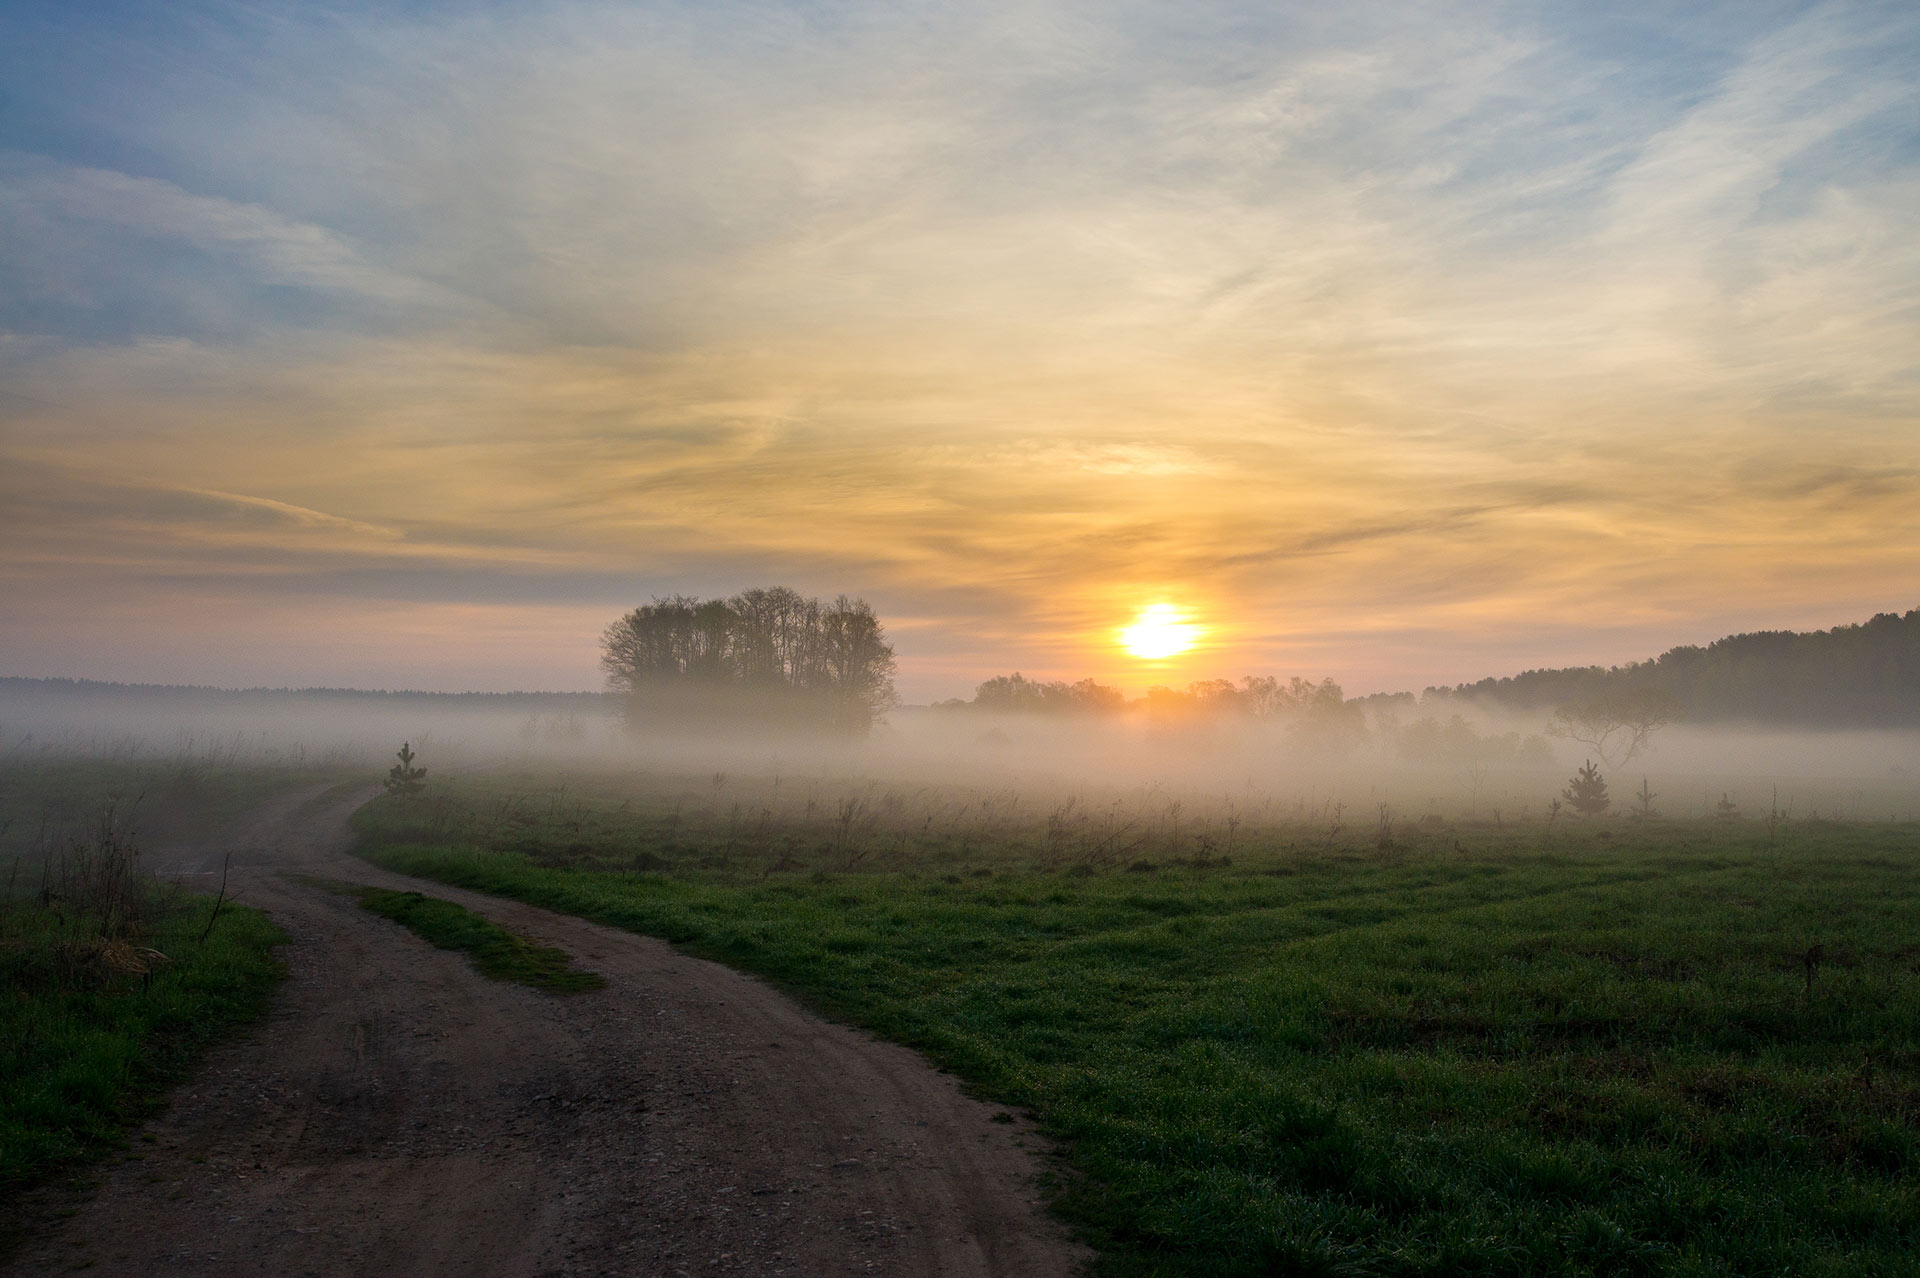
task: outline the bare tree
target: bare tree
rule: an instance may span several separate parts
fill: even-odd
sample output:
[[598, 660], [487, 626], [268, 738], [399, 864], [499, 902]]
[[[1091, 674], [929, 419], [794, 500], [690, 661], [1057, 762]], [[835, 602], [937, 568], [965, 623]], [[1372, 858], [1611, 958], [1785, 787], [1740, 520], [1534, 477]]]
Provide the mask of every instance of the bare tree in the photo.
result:
[[1620, 768], [1649, 746], [1652, 735], [1660, 728], [1683, 717], [1683, 708], [1673, 696], [1658, 688], [1642, 688], [1623, 693], [1606, 694], [1587, 702], [1564, 704], [1558, 708], [1544, 730], [1550, 736], [1569, 739], [1590, 747], [1608, 767]]

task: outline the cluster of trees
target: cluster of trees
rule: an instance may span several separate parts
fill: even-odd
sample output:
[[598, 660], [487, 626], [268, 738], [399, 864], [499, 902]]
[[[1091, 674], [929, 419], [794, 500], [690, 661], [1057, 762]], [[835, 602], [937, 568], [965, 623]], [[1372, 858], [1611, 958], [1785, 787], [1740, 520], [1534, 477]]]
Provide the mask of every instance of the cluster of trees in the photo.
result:
[[1391, 711], [1375, 715], [1374, 730], [1381, 742], [1405, 761], [1427, 764], [1463, 764], [1502, 767], [1544, 768], [1552, 764], [1553, 755], [1544, 737], [1510, 732], [1483, 731], [1457, 713], [1444, 721], [1428, 715], [1403, 724]]
[[729, 598], [659, 597], [620, 618], [603, 633], [603, 665], [611, 691], [625, 698], [632, 719], [651, 722], [664, 717], [731, 718], [862, 732], [897, 701], [894, 689], [895, 657], [878, 617], [864, 600], [841, 595], [828, 604], [781, 586], [748, 590]]
[[[935, 709], [1065, 716], [1095, 716], [1137, 713], [1168, 723], [1241, 719], [1282, 723], [1321, 742], [1352, 744], [1365, 738], [1413, 763], [1540, 769], [1552, 765], [1552, 749], [1541, 735], [1486, 731], [1459, 714], [1402, 719], [1402, 712], [1420, 708], [1411, 694], [1347, 699], [1336, 681], [1250, 676], [1236, 682], [1220, 679], [1191, 682], [1183, 690], [1156, 686], [1130, 702], [1120, 690], [1086, 678], [1075, 682], [1034, 680], [1017, 673], [982, 681], [971, 700], [957, 698], [936, 704]], [[1601, 735], [1613, 758], [1630, 742], [1642, 749], [1654, 726], [1642, 717], [1624, 725], [1604, 717], [1601, 708], [1588, 707], [1548, 733], [1582, 740]]]
[[1237, 684], [1221, 679], [1193, 682], [1184, 691], [1160, 687], [1150, 688], [1141, 701], [1148, 713], [1166, 719], [1236, 716], [1258, 719], [1303, 720], [1321, 728], [1335, 729], [1356, 736], [1364, 733], [1364, 717], [1358, 703], [1347, 701], [1340, 686], [1329, 678], [1318, 683], [1296, 676], [1285, 682], [1270, 676], [1246, 676]]
[[1359, 703], [1347, 701], [1339, 685], [1329, 679], [1316, 683], [1296, 676], [1286, 682], [1270, 676], [1248, 676], [1236, 683], [1223, 679], [1193, 682], [1184, 689], [1152, 687], [1140, 698], [1130, 702], [1120, 690], [1086, 678], [1075, 682], [1030, 680], [1018, 672], [979, 683], [971, 700], [954, 699], [937, 704], [938, 709], [1068, 715], [1112, 715], [1138, 710], [1160, 720], [1196, 720], [1232, 717], [1302, 721], [1359, 735], [1365, 730]]
[[[1605, 717], [1633, 719], [1634, 699], [1666, 698], [1665, 719], [1683, 716], [1692, 721], [1742, 720], [1800, 726], [1905, 726], [1920, 723], [1920, 608], [1902, 615], [1883, 613], [1864, 623], [1811, 632], [1770, 631], [1728, 636], [1705, 646], [1679, 646], [1650, 660], [1621, 666], [1536, 670], [1512, 677], [1426, 690], [1425, 699], [1456, 698], [1518, 710], [1568, 708], [1576, 714], [1597, 706]], [[1623, 763], [1612, 743], [1605, 752]]]
[[1017, 671], [1011, 675], [992, 678], [978, 685], [972, 702], [955, 699], [940, 703], [941, 708], [969, 708], [999, 712], [1053, 714], [1106, 714], [1119, 712], [1126, 707], [1126, 698], [1120, 690], [1087, 678], [1074, 682], [1029, 680]]

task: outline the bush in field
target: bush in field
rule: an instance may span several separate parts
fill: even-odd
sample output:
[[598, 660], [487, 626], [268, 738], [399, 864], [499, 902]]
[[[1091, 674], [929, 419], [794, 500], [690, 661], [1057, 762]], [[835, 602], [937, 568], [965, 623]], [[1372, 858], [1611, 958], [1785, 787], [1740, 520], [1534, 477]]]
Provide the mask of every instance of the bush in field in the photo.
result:
[[1611, 805], [1606, 783], [1593, 762], [1589, 759], [1570, 781], [1568, 787], [1562, 791], [1562, 796], [1574, 810], [1584, 817], [1598, 816]]

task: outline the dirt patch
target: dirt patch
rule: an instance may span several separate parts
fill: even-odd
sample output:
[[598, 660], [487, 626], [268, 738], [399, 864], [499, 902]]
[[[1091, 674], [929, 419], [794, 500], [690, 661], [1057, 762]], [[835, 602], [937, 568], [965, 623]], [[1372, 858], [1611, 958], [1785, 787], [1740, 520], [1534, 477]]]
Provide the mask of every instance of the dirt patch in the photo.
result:
[[[1036, 1180], [1047, 1164], [1042, 1144], [1023, 1124], [1007, 1124], [912, 1052], [815, 1018], [764, 984], [655, 941], [521, 905], [387, 873], [348, 857], [347, 816], [367, 793], [307, 792], [262, 808], [217, 845], [156, 854], [156, 864], [191, 879], [216, 881], [227, 851], [239, 899], [268, 911], [286, 932], [289, 976], [265, 1025], [217, 1053], [82, 1203], [55, 1189], [23, 1207], [41, 1223], [0, 1272], [124, 1274], [468, 1274], [1069, 1275], [1089, 1258], [1042, 1209]], [[431, 893], [568, 952], [607, 981], [606, 989], [562, 998], [479, 978], [460, 954], [440, 950], [298, 874]]]

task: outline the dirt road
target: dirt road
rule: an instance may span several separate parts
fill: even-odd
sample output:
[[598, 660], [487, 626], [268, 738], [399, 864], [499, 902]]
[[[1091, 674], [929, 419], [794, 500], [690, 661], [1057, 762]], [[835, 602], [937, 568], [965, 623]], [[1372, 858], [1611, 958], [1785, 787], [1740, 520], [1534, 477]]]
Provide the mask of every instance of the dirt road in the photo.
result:
[[[135, 1156], [105, 1169], [98, 1195], [14, 1254], [4, 1273], [189, 1274], [1069, 1275], [1087, 1258], [1039, 1206], [1040, 1142], [909, 1051], [817, 1019], [763, 984], [655, 941], [509, 902], [390, 875], [349, 857], [348, 815], [366, 796], [305, 793], [265, 807], [215, 845], [174, 854], [171, 871], [205, 876], [231, 848], [239, 899], [269, 911], [291, 939], [281, 952], [290, 971], [266, 1023], [215, 1054], [134, 1143]], [[608, 980], [605, 990], [561, 998], [477, 977], [463, 955], [435, 950], [409, 932], [293, 874], [418, 889], [462, 903], [523, 934], [559, 945]]]

